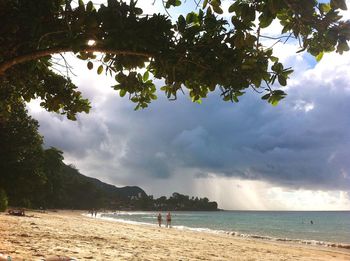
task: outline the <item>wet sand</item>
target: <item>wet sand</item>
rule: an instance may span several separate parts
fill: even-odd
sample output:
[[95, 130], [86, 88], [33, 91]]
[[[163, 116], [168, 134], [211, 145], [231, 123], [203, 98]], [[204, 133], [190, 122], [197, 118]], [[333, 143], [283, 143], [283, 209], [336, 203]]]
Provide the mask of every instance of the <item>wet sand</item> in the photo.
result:
[[224, 234], [216, 234], [175, 229], [158, 228], [157, 226], [137, 225], [116, 222], [92, 218], [84, 216], [78, 211], [60, 211], [47, 213], [27, 212], [27, 217], [18, 217], [0, 214], [0, 253], [10, 255], [13, 260], [37, 260], [55, 255], [62, 255], [69, 256], [78, 260], [189, 260], [309, 260], [350, 260], [350, 251], [330, 248], [272, 242], [261, 240], [240, 238]]

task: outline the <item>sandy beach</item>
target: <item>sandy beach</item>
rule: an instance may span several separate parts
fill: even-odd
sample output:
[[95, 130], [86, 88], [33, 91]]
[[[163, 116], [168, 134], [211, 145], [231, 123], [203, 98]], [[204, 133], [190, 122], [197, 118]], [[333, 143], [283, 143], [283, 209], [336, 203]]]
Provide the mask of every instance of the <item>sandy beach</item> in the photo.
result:
[[135, 225], [97, 219], [84, 216], [78, 211], [61, 211], [47, 213], [27, 212], [27, 217], [18, 217], [0, 214], [0, 253], [10, 255], [13, 260], [37, 260], [55, 255], [64, 255], [80, 260], [309, 260], [350, 260], [350, 251], [346, 250], [271, 242], [260, 240], [240, 238], [223, 234], [215, 234], [175, 229], [159, 228], [155, 226]]

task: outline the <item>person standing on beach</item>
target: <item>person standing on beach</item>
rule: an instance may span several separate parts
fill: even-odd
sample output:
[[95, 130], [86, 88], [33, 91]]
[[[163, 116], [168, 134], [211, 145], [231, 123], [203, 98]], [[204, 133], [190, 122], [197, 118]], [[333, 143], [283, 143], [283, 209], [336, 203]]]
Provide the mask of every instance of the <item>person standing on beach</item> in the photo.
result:
[[171, 216], [170, 212], [168, 212], [166, 218], [166, 223], [167, 221], [166, 226], [167, 227], [169, 227], [170, 229], [171, 225]]
[[160, 227], [161, 227], [162, 219], [161, 213], [159, 213], [157, 217], [158, 222], [159, 226]]

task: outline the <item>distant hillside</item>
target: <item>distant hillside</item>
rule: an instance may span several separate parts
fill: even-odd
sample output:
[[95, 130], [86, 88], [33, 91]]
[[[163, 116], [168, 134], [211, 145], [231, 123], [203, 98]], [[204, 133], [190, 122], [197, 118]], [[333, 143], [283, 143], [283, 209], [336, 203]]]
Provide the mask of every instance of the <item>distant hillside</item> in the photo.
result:
[[84, 176], [78, 170], [71, 166], [63, 164], [59, 173], [52, 176], [48, 175], [48, 185], [52, 184], [53, 191], [46, 200], [48, 207], [59, 208], [86, 209], [90, 209], [94, 208], [99, 209], [103, 208], [110, 209], [139, 210], [198, 210], [213, 211], [218, 210], [216, 202], [210, 202], [208, 198], [191, 197], [174, 192], [168, 199], [164, 196], [153, 200], [153, 196], [149, 196], [140, 188], [136, 186], [118, 187], [102, 182], [97, 179]]
[[136, 186], [128, 186], [119, 188], [113, 185], [107, 184], [95, 178], [91, 178], [83, 175], [76, 169], [70, 166], [63, 164], [60, 171], [53, 174], [54, 175], [47, 174], [48, 193], [46, 201], [47, 205], [44, 207], [53, 208], [66, 208], [79, 209], [102, 208], [119, 208], [127, 205], [131, 198], [143, 197], [147, 197], [147, 194], [140, 188]]
[[208, 198], [191, 197], [174, 192], [169, 198], [163, 196], [157, 199], [148, 195], [140, 187], [134, 186], [128, 186], [119, 188], [113, 185], [107, 184], [95, 178], [88, 177], [81, 174], [73, 165], [66, 165], [63, 161], [63, 152], [53, 147], [43, 151], [36, 160], [37, 166], [36, 171], [28, 175], [28, 171], [24, 168], [23, 173], [18, 173], [15, 168], [9, 168], [8, 172], [0, 181], [0, 191], [5, 199], [8, 198], [9, 206], [15, 207], [57, 209], [86, 209], [154, 210], [217, 210], [217, 202], [210, 202]]

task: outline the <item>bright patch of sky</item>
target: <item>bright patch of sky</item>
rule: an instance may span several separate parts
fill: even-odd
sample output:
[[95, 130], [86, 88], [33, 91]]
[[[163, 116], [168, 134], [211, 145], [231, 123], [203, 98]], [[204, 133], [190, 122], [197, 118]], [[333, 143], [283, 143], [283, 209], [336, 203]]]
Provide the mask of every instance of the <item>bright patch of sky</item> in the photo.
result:
[[[350, 209], [350, 163], [348, 159], [350, 152], [350, 72], [350, 53], [339, 55], [334, 53], [325, 55], [318, 64], [311, 55], [303, 53], [296, 54], [298, 47], [294, 42], [275, 46], [274, 52], [286, 66], [291, 66], [295, 70], [286, 89], [288, 96], [275, 108], [261, 100], [258, 94], [250, 91], [236, 104], [226, 103], [221, 100], [218, 93], [213, 94], [200, 105], [194, 104], [185, 96], [180, 96], [176, 102], [168, 102], [163, 93], [159, 93], [159, 98], [144, 110], [134, 112], [134, 104], [109, 87], [115, 84], [114, 78], [94, 74], [86, 68], [86, 63], [66, 55], [77, 76], [73, 79], [85, 97], [91, 101], [92, 107], [91, 113], [79, 115], [77, 123], [70, 121], [59, 115], [43, 111], [35, 101], [29, 105], [31, 114], [40, 122], [40, 132], [44, 135], [46, 146], [54, 146], [64, 151], [65, 162], [73, 164], [84, 174], [118, 186], [127, 185], [138, 185], [154, 196], [169, 195], [175, 191], [193, 196], [207, 197], [218, 202], [221, 209], [260, 209], [323, 210]], [[160, 0], [153, 6], [151, 1], [139, 1], [146, 13], [162, 11]], [[344, 15], [349, 18], [349, 10]]]

